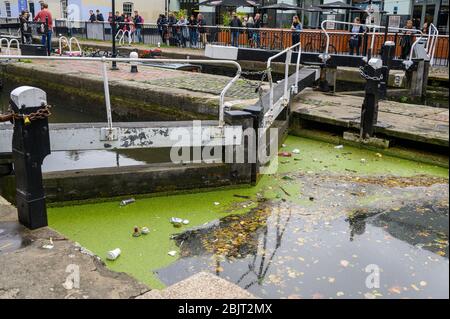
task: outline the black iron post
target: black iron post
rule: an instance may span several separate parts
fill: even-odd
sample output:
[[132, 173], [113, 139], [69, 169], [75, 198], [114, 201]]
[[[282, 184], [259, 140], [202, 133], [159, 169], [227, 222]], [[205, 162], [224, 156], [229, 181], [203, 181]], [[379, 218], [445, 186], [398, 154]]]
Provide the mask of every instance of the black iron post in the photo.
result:
[[[112, 38], [112, 58], [116, 58], [117, 57], [116, 44], [116, 32], [117, 28], [116, 21], [116, 17], [115, 13], [116, 11], [115, 4], [115, 0], [112, 0], [112, 28], [111, 32]], [[118, 70], [117, 63], [118, 62], [114, 61], [113, 60], [111, 70]]]
[[381, 61], [378, 63], [372, 63], [378, 59], [373, 59], [363, 67], [363, 72], [367, 81], [365, 88], [365, 96], [362, 107], [361, 115], [360, 132], [360, 136], [363, 140], [373, 136], [374, 132], [374, 126], [377, 122], [378, 114], [379, 88], [380, 80], [382, 77], [382, 72]]
[[51, 153], [50, 146], [48, 119], [46, 116], [37, 116], [29, 115], [37, 112], [46, 107], [46, 93], [39, 89], [30, 87], [21, 87], [11, 92], [11, 106], [13, 111], [24, 118], [14, 119], [14, 128], [12, 146], [13, 159], [16, 182], [16, 203], [19, 222], [30, 229], [37, 229], [48, 225], [45, 195], [43, 184], [41, 166], [45, 157]]
[[381, 56], [383, 64], [382, 73], [383, 77], [380, 82], [380, 90], [379, 88], [380, 99], [385, 99], [387, 94], [387, 90], [389, 79], [389, 74], [395, 54], [395, 43], [392, 41], [387, 41], [383, 44], [382, 49]]

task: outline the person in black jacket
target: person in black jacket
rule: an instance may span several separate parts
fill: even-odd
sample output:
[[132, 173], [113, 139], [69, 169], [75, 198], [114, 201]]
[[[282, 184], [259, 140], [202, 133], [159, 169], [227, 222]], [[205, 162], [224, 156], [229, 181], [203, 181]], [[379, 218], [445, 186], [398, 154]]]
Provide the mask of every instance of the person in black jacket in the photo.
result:
[[176, 45], [177, 43], [177, 29], [176, 25], [178, 21], [173, 12], [169, 13], [169, 14], [167, 22], [168, 26], [169, 44], [172, 45]]
[[253, 42], [257, 49], [258, 48], [260, 47], [261, 38], [260, 31], [255, 29], [259, 29], [263, 27], [261, 16], [259, 13], [257, 13], [254, 18], [254, 24], [253, 29], [254, 27], [253, 34]]
[[96, 10], [96, 20], [99, 22], [104, 22], [105, 20], [102, 13], [98, 10]]
[[232, 19], [230, 23], [231, 31], [231, 45], [237, 47], [238, 47], [239, 43], [240, 28], [242, 28], [242, 22], [235, 12], [233, 12], [232, 17]]
[[194, 15], [191, 15], [191, 16], [188, 22], [189, 32], [190, 43], [190, 47], [196, 47], [197, 45], [198, 40], [197, 25], [197, 20]]
[[360, 25], [360, 18], [358, 17], [354, 19], [354, 21], [355, 25], [352, 26], [350, 39], [349, 40], [350, 55], [354, 55], [356, 52], [356, 55], [360, 55], [360, 48], [362, 41], [362, 36], [360, 36], [364, 33], [364, 29], [362, 25]]
[[157, 21], [158, 31], [162, 40], [163, 44], [166, 40], [167, 24], [167, 20], [165, 15], [164, 14], [160, 14], [158, 19]]
[[96, 15], [95, 15], [93, 10], [90, 10], [89, 13], [90, 16], [89, 21], [90, 22], [92, 23], [97, 21]]
[[205, 46], [207, 43], [207, 31], [205, 25], [206, 27], [206, 21], [201, 13], [197, 15], [198, 31], [200, 35], [200, 40]]
[[405, 27], [406, 29], [410, 29], [412, 31], [403, 31], [403, 34], [400, 42], [401, 50], [401, 54], [400, 59], [408, 59], [411, 51], [413, 40], [413, 31], [414, 29], [412, 20], [408, 20]]

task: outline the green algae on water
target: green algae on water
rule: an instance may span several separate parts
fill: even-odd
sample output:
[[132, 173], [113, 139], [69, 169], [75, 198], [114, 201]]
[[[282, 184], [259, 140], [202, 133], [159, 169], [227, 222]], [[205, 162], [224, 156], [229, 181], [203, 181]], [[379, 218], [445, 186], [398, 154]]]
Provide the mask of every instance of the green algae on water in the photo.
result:
[[[283, 151], [290, 152], [298, 148], [300, 152], [283, 164], [279, 163], [277, 173], [270, 176], [263, 176], [257, 186], [245, 188], [231, 189], [138, 199], [136, 203], [123, 207], [119, 207], [119, 201], [72, 206], [50, 208], [48, 213], [50, 226], [74, 241], [78, 242], [102, 258], [111, 270], [127, 273], [153, 288], [159, 289], [165, 287], [153, 271], [166, 267], [178, 259], [178, 254], [174, 257], [168, 255], [169, 251], [180, 251], [171, 236], [191, 228], [198, 227], [231, 214], [242, 214], [247, 213], [257, 206], [257, 199], [261, 197], [268, 199], [292, 201], [300, 205], [309, 205], [310, 199], [297, 196], [306, 192], [310, 185], [304, 185], [300, 174], [324, 174], [364, 176], [389, 176], [412, 177], [420, 175], [448, 178], [448, 169], [387, 156], [381, 157], [374, 152], [346, 146], [342, 149], [336, 149], [332, 144], [291, 136], [286, 139]], [[106, 261], [106, 252], [116, 248], [122, 249], [122, 255], [115, 261]], [[190, 220], [189, 225], [178, 228], [174, 228], [170, 221], [171, 216]], [[134, 226], [150, 228], [150, 234], [136, 238], [132, 236]]]

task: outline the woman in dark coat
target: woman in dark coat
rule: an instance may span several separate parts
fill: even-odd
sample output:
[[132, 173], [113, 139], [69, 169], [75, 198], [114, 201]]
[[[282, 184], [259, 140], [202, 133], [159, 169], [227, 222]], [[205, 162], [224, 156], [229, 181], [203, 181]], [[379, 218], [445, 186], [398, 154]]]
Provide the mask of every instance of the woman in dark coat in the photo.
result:
[[359, 19], [358, 17], [354, 19], [354, 23], [358, 25], [353, 25], [351, 31], [351, 36], [349, 41], [350, 55], [354, 55], [356, 52], [356, 55], [360, 55], [360, 48], [362, 41], [362, 36], [360, 36], [364, 33], [364, 29], [362, 25], [360, 25], [360, 17]]

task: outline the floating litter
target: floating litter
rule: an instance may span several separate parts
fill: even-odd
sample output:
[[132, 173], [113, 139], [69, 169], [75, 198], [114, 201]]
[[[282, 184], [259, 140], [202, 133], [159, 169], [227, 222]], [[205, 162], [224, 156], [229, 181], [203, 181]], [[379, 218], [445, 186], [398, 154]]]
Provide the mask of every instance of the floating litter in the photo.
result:
[[214, 202], [214, 203], [215, 206], [219, 206], [221, 204], [218, 202]]
[[168, 254], [169, 255], [173, 257], [176, 256], [177, 252], [175, 251], [169, 251]]
[[300, 154], [300, 150], [299, 149], [295, 149], [291, 152], [294, 154]]
[[107, 259], [113, 261], [117, 259], [121, 254], [121, 252], [120, 248], [115, 248], [117, 249], [112, 250], [107, 253]]
[[149, 228], [145, 227], [142, 227], [141, 230], [141, 234], [146, 235], [150, 232]]
[[185, 221], [184, 219], [182, 223], [185, 225], [187, 225], [191, 222], [190, 221], [186, 219]]
[[170, 222], [176, 227], [181, 227], [183, 223], [183, 219], [179, 218], [173, 217], [170, 220]]
[[130, 199], [123, 200], [120, 202], [120, 206], [126, 206], [135, 202], [135, 199], [134, 198], [130, 198]]
[[141, 231], [140, 233], [139, 227], [135, 226], [134, 228], [133, 237], [137, 237], [141, 236]]
[[334, 147], [336, 149], [342, 149], [345, 147], [343, 145], [339, 145]]

